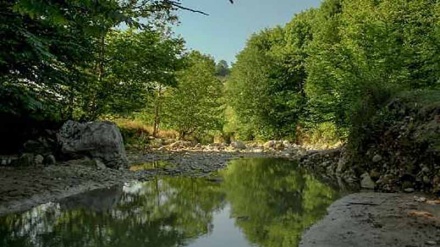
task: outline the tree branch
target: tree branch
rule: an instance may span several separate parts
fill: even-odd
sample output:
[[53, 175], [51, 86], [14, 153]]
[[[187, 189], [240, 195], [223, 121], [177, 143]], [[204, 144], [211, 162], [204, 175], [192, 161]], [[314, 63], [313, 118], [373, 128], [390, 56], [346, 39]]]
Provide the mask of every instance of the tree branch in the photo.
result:
[[169, 1], [169, 4], [179, 9], [186, 10], [192, 12], [201, 14], [207, 16], [209, 16], [209, 14], [205, 12], [198, 10], [193, 9], [186, 7], [182, 6], [181, 3], [173, 1]]

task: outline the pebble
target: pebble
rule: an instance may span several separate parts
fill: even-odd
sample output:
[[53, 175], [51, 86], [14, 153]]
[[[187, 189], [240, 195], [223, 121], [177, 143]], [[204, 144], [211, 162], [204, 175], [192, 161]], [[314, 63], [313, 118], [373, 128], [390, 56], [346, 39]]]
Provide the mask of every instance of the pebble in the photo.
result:
[[430, 240], [431, 241], [426, 241], [426, 245], [428, 245], [433, 246], [437, 244], [437, 242]]
[[403, 190], [405, 191], [404, 192], [408, 193], [412, 193], [416, 190], [413, 188], [407, 188]]
[[418, 202], [426, 202], [427, 199], [424, 197], [420, 197], [414, 196], [414, 200]]

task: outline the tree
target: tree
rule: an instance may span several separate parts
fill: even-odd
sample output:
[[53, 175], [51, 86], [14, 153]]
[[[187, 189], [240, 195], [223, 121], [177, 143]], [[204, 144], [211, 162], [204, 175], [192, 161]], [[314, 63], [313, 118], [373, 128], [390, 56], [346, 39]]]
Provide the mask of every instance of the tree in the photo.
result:
[[224, 60], [221, 60], [217, 63], [216, 68], [216, 75], [223, 78], [229, 75], [230, 73], [230, 71], [228, 63]]
[[[129, 26], [143, 29], [168, 20], [176, 20], [171, 11], [176, 8], [167, 1], [117, 1], [113, 0], [99, 1], [89, 1], [79, 0], [71, 1], [15, 0], [0, 2], [2, 24], [0, 28], [0, 35], [6, 38], [1, 41], [2, 50], [0, 54], [0, 92], [2, 102], [0, 110], [5, 113], [18, 116], [32, 114], [44, 117], [57, 118], [65, 118], [72, 117], [74, 98], [80, 94], [82, 88], [87, 87], [96, 82], [100, 84], [104, 73], [105, 37], [111, 29], [123, 23]], [[147, 22], [140, 22], [140, 19], [147, 19]]]
[[439, 47], [436, 43], [435, 32], [435, 18], [436, 14], [434, 8], [427, 6], [435, 6], [439, 1], [380, 1], [368, 0], [346, 1], [329, 0], [324, 2], [318, 10], [313, 29], [313, 40], [310, 46], [308, 59], [306, 64], [308, 76], [306, 84], [306, 92], [313, 112], [324, 117], [323, 121], [331, 121], [335, 123], [341, 128], [354, 128], [361, 127], [364, 121], [368, 121], [371, 116], [397, 92], [407, 90], [438, 87], [438, 81], [438, 61]]
[[263, 31], [252, 36], [244, 49], [237, 57], [237, 61], [234, 65], [231, 76], [227, 83], [228, 99], [238, 121], [238, 132], [247, 139], [256, 137], [261, 139], [284, 138], [294, 139], [296, 128], [305, 105], [305, 98], [304, 85], [306, 78], [304, 63], [306, 57], [305, 48], [311, 38], [309, 23], [312, 13], [302, 13], [284, 28], [280, 27]]
[[113, 31], [108, 35], [106, 47], [105, 68], [106, 70], [100, 81], [89, 85], [81, 94], [89, 98], [84, 99], [83, 106], [84, 112], [88, 113], [91, 120], [103, 114], [120, 114], [125, 115], [142, 109], [157, 88], [163, 86], [176, 85], [175, 72], [179, 70], [183, 65], [180, 58], [183, 48], [183, 40], [169, 37], [158, 31], [150, 30], [146, 30], [138, 31], [130, 29], [126, 31]]
[[165, 93], [163, 122], [168, 126], [178, 131], [181, 139], [185, 138], [189, 135], [200, 135], [205, 134], [211, 131], [220, 130], [221, 126], [220, 118], [222, 113], [220, 98], [222, 94], [222, 85], [215, 75], [215, 63], [212, 58], [195, 51], [193, 51], [185, 57], [187, 68], [177, 74], [178, 83], [176, 88], [168, 88]]

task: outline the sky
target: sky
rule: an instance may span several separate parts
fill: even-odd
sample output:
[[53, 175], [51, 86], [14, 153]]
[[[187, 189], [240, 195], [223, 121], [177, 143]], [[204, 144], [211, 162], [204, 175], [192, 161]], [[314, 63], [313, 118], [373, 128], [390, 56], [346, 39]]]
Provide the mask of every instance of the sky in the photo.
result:
[[248, 38], [254, 33], [265, 28], [272, 27], [285, 24], [293, 18], [294, 14], [310, 8], [319, 6], [321, 0], [234, 0], [234, 4], [230, 4], [229, 0], [181, 0], [183, 6], [203, 11], [209, 14], [208, 16], [181, 10], [178, 13], [181, 24], [174, 28], [174, 32], [184, 38], [189, 49], [193, 49], [212, 56], [218, 61], [223, 59], [230, 63], [235, 61], [235, 57], [244, 47]]

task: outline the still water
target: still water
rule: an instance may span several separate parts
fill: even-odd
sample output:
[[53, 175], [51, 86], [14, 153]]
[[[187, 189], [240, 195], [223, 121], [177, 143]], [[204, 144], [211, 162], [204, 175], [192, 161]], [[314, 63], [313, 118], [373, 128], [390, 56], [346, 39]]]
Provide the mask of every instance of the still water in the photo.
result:
[[231, 162], [227, 169], [219, 172], [220, 179], [209, 180], [201, 178], [164, 177], [143, 183], [133, 183], [104, 190], [98, 190], [52, 203], [45, 204], [23, 213], [10, 215], [0, 218], [0, 246], [17, 247], [37, 246], [42, 247], [87, 247], [103, 246], [120, 247], [171, 247], [178, 246], [201, 247], [291, 247], [298, 246], [302, 232], [325, 215], [327, 207], [339, 197], [339, 193], [334, 189], [318, 181], [311, 175], [296, 168], [296, 164], [288, 161], [272, 159], [239, 159]]

